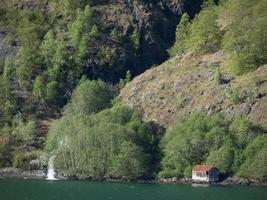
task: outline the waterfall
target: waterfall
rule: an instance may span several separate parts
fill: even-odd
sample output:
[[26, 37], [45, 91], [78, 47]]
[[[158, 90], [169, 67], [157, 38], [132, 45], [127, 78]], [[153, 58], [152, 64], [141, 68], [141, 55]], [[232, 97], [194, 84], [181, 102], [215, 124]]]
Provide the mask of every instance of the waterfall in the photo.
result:
[[55, 177], [55, 173], [53, 163], [55, 156], [51, 156], [53, 157], [50, 157], [48, 164], [48, 167], [47, 178], [45, 179], [50, 180], [57, 180]]

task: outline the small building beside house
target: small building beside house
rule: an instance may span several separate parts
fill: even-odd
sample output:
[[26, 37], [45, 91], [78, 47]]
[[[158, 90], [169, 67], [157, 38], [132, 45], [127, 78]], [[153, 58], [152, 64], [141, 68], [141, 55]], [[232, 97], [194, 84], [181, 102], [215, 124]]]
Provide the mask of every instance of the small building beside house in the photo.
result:
[[192, 172], [192, 178], [194, 181], [205, 182], [214, 182], [219, 181], [219, 172], [216, 168], [211, 165], [197, 165], [193, 167]]

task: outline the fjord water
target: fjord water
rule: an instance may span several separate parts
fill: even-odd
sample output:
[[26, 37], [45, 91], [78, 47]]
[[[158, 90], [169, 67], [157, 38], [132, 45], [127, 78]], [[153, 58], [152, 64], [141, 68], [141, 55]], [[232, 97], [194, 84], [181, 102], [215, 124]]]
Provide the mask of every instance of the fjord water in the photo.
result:
[[267, 187], [252, 187], [230, 186], [211, 186], [205, 187], [201, 186], [199, 187], [188, 185], [173, 185], [151, 184], [141, 184], [119, 183], [88, 182], [84, 181], [51, 181], [29, 180], [0, 180], [0, 199], [3, 200], [108, 200], [112, 199], [117, 200], [196, 200], [263, 200], [267, 199]]

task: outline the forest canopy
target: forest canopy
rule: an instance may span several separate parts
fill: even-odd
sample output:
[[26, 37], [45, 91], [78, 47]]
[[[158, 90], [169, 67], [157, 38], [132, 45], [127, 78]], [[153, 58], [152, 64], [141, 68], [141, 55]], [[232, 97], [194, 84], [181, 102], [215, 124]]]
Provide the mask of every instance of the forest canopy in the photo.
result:
[[213, 53], [221, 49], [228, 53], [229, 58], [226, 64], [232, 74], [239, 75], [252, 71], [267, 63], [267, 52], [266, 29], [267, 23], [266, 10], [267, 0], [254, 0], [250, 1], [228, 0], [221, 1], [217, 4], [210, 0], [206, 0], [201, 11], [195, 18], [190, 21], [188, 15], [184, 14], [181, 19], [180, 23], [177, 27], [176, 34], [176, 40], [173, 46], [169, 51], [169, 55], [172, 56], [180, 55], [187, 52], [200, 53]]
[[266, 138], [266, 130], [252, 124], [244, 117], [237, 117], [233, 122], [229, 123], [222, 115], [208, 116], [202, 113], [194, 113], [189, 117], [178, 121], [176, 125], [168, 129], [162, 140], [162, 144], [164, 156], [161, 163], [162, 167], [160, 174], [161, 177], [173, 177], [178, 176], [180, 177], [187, 176], [191, 177], [191, 170], [189, 174], [187, 169], [192, 169], [193, 166], [199, 164], [211, 164], [218, 168], [221, 174], [230, 175], [234, 175], [238, 174], [240, 177], [266, 180], [267, 175], [266, 166], [266, 158], [263, 154], [266, 150], [266, 143], [264, 142]]

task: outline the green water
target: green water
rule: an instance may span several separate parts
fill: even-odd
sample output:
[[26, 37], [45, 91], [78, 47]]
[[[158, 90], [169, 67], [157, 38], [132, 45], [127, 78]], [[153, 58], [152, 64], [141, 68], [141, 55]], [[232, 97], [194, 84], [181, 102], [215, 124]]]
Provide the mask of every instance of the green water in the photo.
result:
[[103, 183], [99, 182], [66, 181], [49, 181], [27, 180], [0, 180], [0, 200], [108, 200], [112, 199], [119, 200], [192, 200], [267, 200], [267, 187], [251, 187], [229, 186], [219, 186], [197, 187], [189, 185], [172, 185], [150, 184]]

